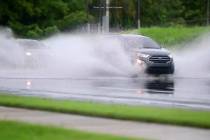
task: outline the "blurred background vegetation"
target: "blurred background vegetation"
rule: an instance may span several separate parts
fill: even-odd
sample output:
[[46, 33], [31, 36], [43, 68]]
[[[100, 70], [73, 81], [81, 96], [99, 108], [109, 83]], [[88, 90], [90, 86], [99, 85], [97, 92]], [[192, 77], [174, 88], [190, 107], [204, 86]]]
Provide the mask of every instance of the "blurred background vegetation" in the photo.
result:
[[[87, 22], [94, 24], [98, 23], [100, 18], [100, 14], [102, 14], [99, 9], [94, 8], [94, 6], [99, 6], [104, 4], [106, 0], [0, 0], [0, 25], [10, 27], [18, 35], [23, 37], [36, 38], [47, 36], [60, 31], [64, 31], [73, 30], [80, 26], [84, 26]], [[140, 11], [141, 26], [144, 27], [159, 26], [159, 27], [182, 26], [199, 26], [207, 24], [207, 4], [208, 0], [141, 0]], [[111, 28], [116, 29], [122, 30], [129, 29], [137, 27], [137, 0], [111, 0], [111, 6], [121, 6], [123, 9], [111, 9], [110, 14], [110, 22]]]

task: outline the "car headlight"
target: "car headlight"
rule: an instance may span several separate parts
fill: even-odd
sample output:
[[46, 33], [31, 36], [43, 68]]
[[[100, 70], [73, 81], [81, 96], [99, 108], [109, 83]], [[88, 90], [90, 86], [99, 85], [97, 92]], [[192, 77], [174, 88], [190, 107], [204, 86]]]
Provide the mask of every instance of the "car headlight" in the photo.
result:
[[172, 60], [173, 58], [172, 54], [171, 53], [170, 55], [168, 55]]
[[151, 55], [145, 54], [140, 53], [138, 56], [142, 58], [149, 58], [150, 56]]
[[137, 64], [141, 66], [145, 65], [145, 62], [139, 59], [136, 59], [136, 64]]
[[143, 61], [138, 59], [136, 59], [136, 63], [142, 65], [143, 63]]
[[27, 56], [31, 56], [33, 54], [30, 52], [26, 52], [25, 55]]
[[138, 66], [138, 69], [140, 65], [140, 69], [141, 68], [145, 69], [146, 68], [146, 64], [143, 60], [137, 59], [136, 60], [135, 66]]

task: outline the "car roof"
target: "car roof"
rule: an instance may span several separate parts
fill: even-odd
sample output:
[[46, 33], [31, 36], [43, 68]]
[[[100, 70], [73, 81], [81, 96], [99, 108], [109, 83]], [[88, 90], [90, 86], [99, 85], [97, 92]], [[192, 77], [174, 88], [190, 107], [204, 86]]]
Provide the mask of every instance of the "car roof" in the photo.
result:
[[44, 48], [45, 46], [41, 41], [30, 39], [17, 39], [17, 42], [23, 47], [29, 49], [33, 49]]
[[149, 37], [141, 35], [133, 34], [121, 34], [122, 37], [129, 38], [140, 38], [145, 39], [149, 38]]
[[145, 39], [149, 39], [151, 38], [146, 36], [134, 34], [119, 34], [115, 33], [117, 34], [113, 33], [114, 34], [111, 33], [109, 34], [105, 34], [102, 36], [112, 37], [121, 39], [125, 38], [123, 39], [130, 38], [136, 38]]

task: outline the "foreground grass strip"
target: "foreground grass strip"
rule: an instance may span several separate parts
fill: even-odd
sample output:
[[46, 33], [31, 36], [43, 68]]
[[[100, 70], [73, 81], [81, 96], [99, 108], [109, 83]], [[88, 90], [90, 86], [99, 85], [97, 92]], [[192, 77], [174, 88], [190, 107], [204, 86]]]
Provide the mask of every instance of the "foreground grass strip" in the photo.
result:
[[94, 103], [88, 102], [73, 101], [69, 100], [63, 100], [45, 99], [34, 97], [27, 97], [7, 95], [2, 94], [0, 97], [0, 105], [14, 107], [19, 107], [32, 109], [36, 109], [52, 111], [59, 112], [76, 114], [92, 116], [104, 117], [117, 119], [128, 120], [140, 121], [157, 123], [172, 124], [178, 125], [189, 126], [204, 128], [210, 128], [210, 111], [196, 111], [180, 109], [168, 108], [151, 107], [139, 106], [116, 105]]
[[80, 131], [65, 129], [53, 127], [45, 126], [34, 125], [25, 123], [9, 121], [0, 121], [0, 138], [3, 140], [135, 140], [130, 138], [121, 137], [106, 135], [90, 133]]

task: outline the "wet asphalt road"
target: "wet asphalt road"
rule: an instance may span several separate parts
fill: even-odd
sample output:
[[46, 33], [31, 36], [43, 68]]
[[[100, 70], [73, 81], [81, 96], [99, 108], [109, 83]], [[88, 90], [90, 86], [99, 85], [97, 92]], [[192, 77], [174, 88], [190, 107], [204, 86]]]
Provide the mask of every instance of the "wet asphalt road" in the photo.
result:
[[206, 109], [210, 110], [210, 77], [196, 78], [189, 78], [167, 76], [161, 77], [144, 76], [135, 78], [127, 77], [104, 77], [82, 78], [69, 78], [38, 76], [30, 77], [32, 76], [19, 76], [15, 75], [5, 76], [2, 72], [0, 75], [0, 91], [4, 92], [8, 92], [11, 94], [33, 96], [48, 97], [60, 99], [72, 99], [93, 101], [113, 103], [134, 104], [132, 105], [140, 104], [153, 105], [157, 105], [169, 107], [180, 107], [198, 109]]

